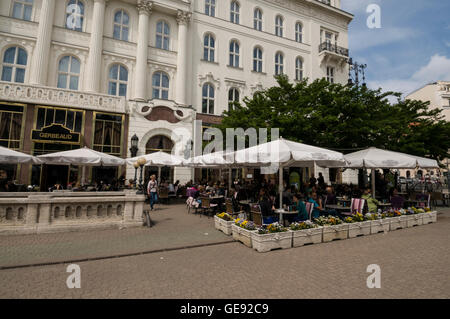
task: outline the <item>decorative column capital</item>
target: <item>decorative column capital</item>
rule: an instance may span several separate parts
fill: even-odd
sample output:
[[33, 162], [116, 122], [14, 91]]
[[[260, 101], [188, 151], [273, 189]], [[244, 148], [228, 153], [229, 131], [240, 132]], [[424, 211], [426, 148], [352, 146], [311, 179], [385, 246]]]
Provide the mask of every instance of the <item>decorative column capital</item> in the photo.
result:
[[152, 12], [153, 2], [148, 0], [139, 0], [136, 6], [140, 15], [143, 14], [150, 15]]
[[191, 21], [192, 13], [190, 12], [179, 10], [178, 9], [176, 19], [177, 23], [181, 25], [181, 24], [184, 25]]

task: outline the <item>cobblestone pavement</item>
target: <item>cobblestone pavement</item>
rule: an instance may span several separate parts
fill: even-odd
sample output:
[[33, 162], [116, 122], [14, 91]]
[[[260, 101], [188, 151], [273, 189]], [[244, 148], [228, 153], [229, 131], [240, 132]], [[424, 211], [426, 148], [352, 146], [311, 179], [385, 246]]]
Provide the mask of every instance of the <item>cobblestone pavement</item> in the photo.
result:
[[[450, 298], [450, 209], [440, 209], [438, 217], [438, 223], [381, 234], [334, 242], [260, 254], [238, 243], [234, 243], [104, 260], [81, 262], [81, 289], [68, 289], [66, 285], [66, 265], [56, 265], [0, 270], [0, 298], [197, 298], [408, 298]], [[381, 268], [381, 289], [368, 289], [366, 285], [368, 274], [366, 270], [369, 264], [378, 264]], [[211, 226], [209, 233], [214, 232]]]
[[66, 232], [46, 234], [0, 236], [0, 267], [80, 260], [90, 258], [105, 257], [176, 248], [190, 246], [219, 243], [233, 241], [230, 237], [213, 229], [214, 220], [205, 216], [188, 214], [185, 205], [177, 205], [165, 206], [157, 205], [157, 209], [151, 213], [152, 221], [156, 224], [151, 228], [144, 227], [124, 229], [93, 230], [78, 232]]

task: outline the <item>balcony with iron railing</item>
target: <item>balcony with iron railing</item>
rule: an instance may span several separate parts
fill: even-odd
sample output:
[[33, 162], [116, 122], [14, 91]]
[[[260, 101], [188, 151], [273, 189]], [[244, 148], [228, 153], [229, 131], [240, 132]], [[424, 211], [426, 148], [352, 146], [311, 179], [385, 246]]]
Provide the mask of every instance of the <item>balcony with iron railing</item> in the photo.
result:
[[343, 56], [348, 57], [349, 55], [349, 50], [346, 48], [335, 45], [329, 42], [324, 42], [319, 45], [319, 53], [324, 52], [324, 51], [334, 53]]

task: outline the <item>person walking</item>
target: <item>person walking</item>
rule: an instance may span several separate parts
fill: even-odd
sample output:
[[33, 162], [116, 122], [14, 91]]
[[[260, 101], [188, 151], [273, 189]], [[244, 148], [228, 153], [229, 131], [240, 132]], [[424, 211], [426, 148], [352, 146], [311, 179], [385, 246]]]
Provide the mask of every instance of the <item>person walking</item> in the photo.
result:
[[154, 204], [157, 202], [158, 198], [158, 182], [155, 175], [152, 175], [148, 184], [147, 191], [148, 195], [150, 199], [150, 207], [153, 212], [154, 209]]

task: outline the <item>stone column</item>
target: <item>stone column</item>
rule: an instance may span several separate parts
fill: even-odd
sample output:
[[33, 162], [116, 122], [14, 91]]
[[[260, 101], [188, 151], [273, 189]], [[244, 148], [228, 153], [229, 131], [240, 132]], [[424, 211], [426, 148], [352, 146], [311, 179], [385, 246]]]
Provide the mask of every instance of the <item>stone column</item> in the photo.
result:
[[86, 71], [86, 91], [91, 92], [99, 92], [100, 80], [101, 76], [102, 64], [102, 49], [104, 20], [105, 8], [105, 4], [107, 0], [94, 0], [94, 4], [92, 22], [92, 26], [89, 49], [89, 54], [87, 66]]
[[153, 3], [147, 0], [139, 0], [137, 6], [139, 13], [139, 25], [138, 29], [137, 52], [136, 62], [135, 79], [134, 88], [135, 86], [134, 100], [145, 101], [147, 97], [147, 66], [148, 54], [149, 32], [149, 17], [152, 11], [152, 7]]
[[178, 10], [177, 17], [176, 19], [178, 23], [178, 41], [177, 64], [176, 89], [176, 102], [180, 104], [187, 105], [186, 96], [187, 71], [187, 46], [188, 40], [187, 38], [188, 34], [187, 30], [189, 22], [191, 18], [191, 13]]
[[39, 85], [47, 85], [47, 72], [50, 59], [49, 58], [54, 15], [55, 5], [55, 0], [42, 0], [42, 4], [40, 12], [40, 16], [37, 34], [37, 39], [36, 44], [32, 58], [30, 80], [30, 84]]

